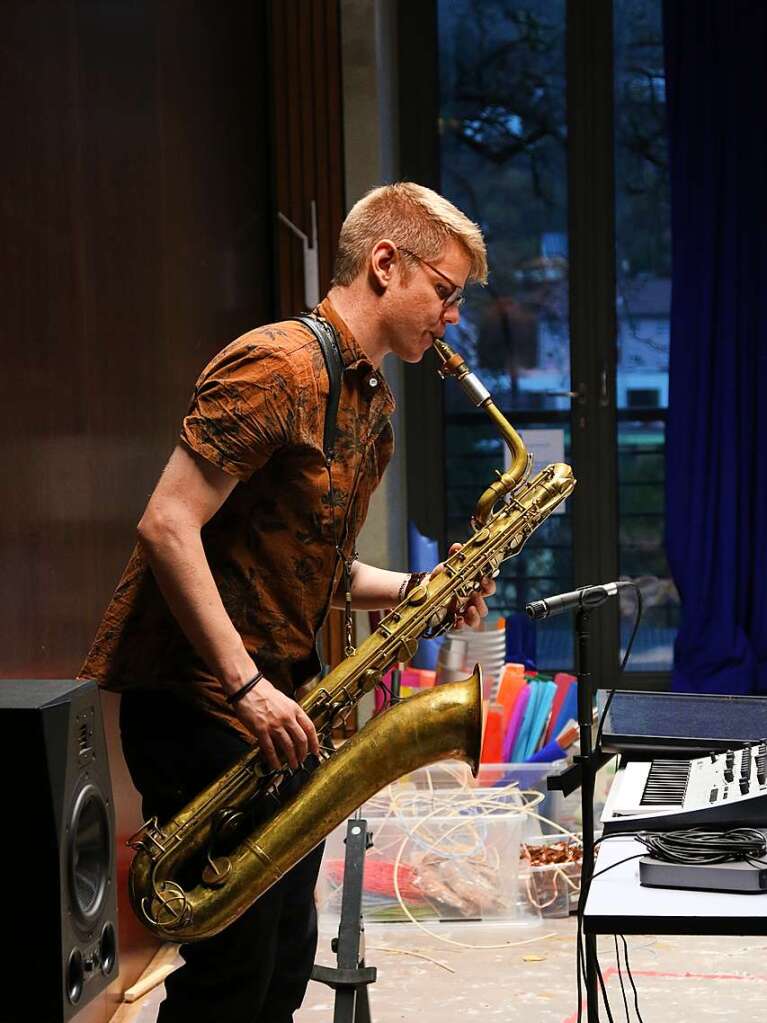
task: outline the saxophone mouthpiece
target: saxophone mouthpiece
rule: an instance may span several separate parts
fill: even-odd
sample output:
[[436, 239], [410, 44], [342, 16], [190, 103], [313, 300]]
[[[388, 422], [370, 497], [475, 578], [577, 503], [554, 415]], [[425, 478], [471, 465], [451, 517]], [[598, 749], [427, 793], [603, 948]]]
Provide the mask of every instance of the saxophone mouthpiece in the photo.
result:
[[470, 372], [461, 355], [456, 352], [441, 338], [433, 337], [432, 344], [439, 360], [438, 373], [443, 379], [449, 376], [455, 376], [459, 381]]
[[490, 393], [470, 369], [461, 355], [453, 350], [446, 342], [439, 338], [433, 337], [433, 346], [441, 363], [438, 369], [439, 375], [444, 379], [450, 376], [455, 378], [469, 398], [476, 407], [485, 407], [491, 400]]

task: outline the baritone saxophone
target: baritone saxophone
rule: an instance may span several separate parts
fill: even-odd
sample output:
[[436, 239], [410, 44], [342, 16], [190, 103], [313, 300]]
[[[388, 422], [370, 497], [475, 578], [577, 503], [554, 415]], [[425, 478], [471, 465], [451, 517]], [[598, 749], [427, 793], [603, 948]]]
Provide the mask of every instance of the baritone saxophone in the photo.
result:
[[[324, 678], [300, 704], [316, 728], [324, 753], [320, 764], [299, 792], [280, 804], [279, 784], [290, 771], [273, 772], [266, 766], [256, 746], [169, 821], [148, 820], [129, 842], [136, 851], [130, 870], [129, 891], [133, 908], [146, 927], [165, 940], [187, 942], [210, 937], [227, 927], [353, 811], [391, 781], [418, 768], [450, 757], [464, 760], [477, 775], [482, 737], [481, 668], [464, 681], [441, 685], [399, 703], [373, 719], [337, 751], [330, 752], [332, 728], [347, 715], [393, 664], [411, 659], [424, 635], [437, 635], [451, 625], [462, 606], [481, 585], [482, 578], [496, 575], [502, 561], [519, 553], [527, 538], [572, 491], [576, 481], [568, 464], [552, 464], [530, 478], [531, 459], [521, 438], [493, 403], [491, 396], [457, 353], [441, 340], [434, 340], [442, 377], [454, 376], [473, 402], [491, 418], [511, 451], [511, 465], [480, 495], [472, 519], [472, 536], [433, 575], [412, 590], [357, 649]], [[275, 810], [267, 819], [254, 824], [251, 810], [274, 799]]]

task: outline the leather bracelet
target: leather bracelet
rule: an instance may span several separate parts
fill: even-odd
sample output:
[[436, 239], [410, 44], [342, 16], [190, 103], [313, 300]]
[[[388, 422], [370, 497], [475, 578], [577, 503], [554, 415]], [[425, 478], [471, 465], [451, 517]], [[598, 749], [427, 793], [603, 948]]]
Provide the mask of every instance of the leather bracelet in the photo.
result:
[[238, 702], [247, 695], [263, 677], [263, 672], [259, 671], [256, 675], [244, 684], [241, 688], [230, 694], [226, 698], [226, 703], [232, 705]]

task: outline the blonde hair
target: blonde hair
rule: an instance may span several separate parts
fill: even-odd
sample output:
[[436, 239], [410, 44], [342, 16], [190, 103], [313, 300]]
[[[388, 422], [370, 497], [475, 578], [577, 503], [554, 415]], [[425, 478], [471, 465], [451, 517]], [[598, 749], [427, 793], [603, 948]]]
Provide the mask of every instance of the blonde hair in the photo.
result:
[[483, 284], [487, 281], [487, 257], [485, 245], [480, 228], [445, 198], [432, 190], [412, 182], [399, 182], [372, 189], [352, 207], [341, 228], [334, 270], [333, 283], [342, 286], [349, 285], [365, 268], [372, 249], [379, 240], [388, 238], [397, 246], [409, 250], [426, 260], [437, 260], [442, 254], [446, 244], [451, 238], [462, 245], [470, 259], [469, 280]]

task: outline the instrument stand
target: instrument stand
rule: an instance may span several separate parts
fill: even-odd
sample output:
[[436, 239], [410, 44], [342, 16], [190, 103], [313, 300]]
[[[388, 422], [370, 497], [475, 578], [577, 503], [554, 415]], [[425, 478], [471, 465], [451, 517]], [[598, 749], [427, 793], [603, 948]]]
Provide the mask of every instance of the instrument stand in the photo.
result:
[[[560, 774], [547, 779], [547, 788], [551, 791], [561, 791], [565, 797], [581, 786], [581, 797], [583, 840], [582, 876], [578, 913], [582, 916], [594, 867], [594, 813], [593, 802], [596, 774], [615, 754], [592, 748], [593, 702], [593, 687], [589, 653], [590, 625], [591, 609], [581, 607], [576, 614], [575, 625], [577, 644], [577, 680], [578, 716], [580, 739], [580, 754], [574, 758], [573, 765]], [[596, 935], [585, 934], [584, 938], [585, 958], [587, 1023], [599, 1023]]]
[[348, 819], [340, 921], [338, 935], [331, 943], [331, 949], [337, 956], [337, 967], [328, 967], [315, 964], [310, 978], [325, 984], [336, 991], [333, 1023], [371, 1023], [367, 986], [376, 980], [377, 968], [365, 966], [364, 925], [362, 914], [362, 900], [365, 853], [373, 844], [372, 836], [367, 829], [367, 821], [358, 817]]
[[[590, 668], [589, 647], [591, 612], [582, 606], [576, 614], [575, 625], [577, 644], [577, 693], [580, 742], [580, 754], [574, 758], [580, 770], [583, 841], [582, 877], [578, 911], [582, 916], [594, 867], [594, 812], [593, 801], [596, 774], [605, 761], [599, 750], [592, 750], [593, 700], [592, 676]], [[587, 1023], [598, 1023], [599, 1015], [596, 935], [586, 934], [584, 938], [585, 952]]]

